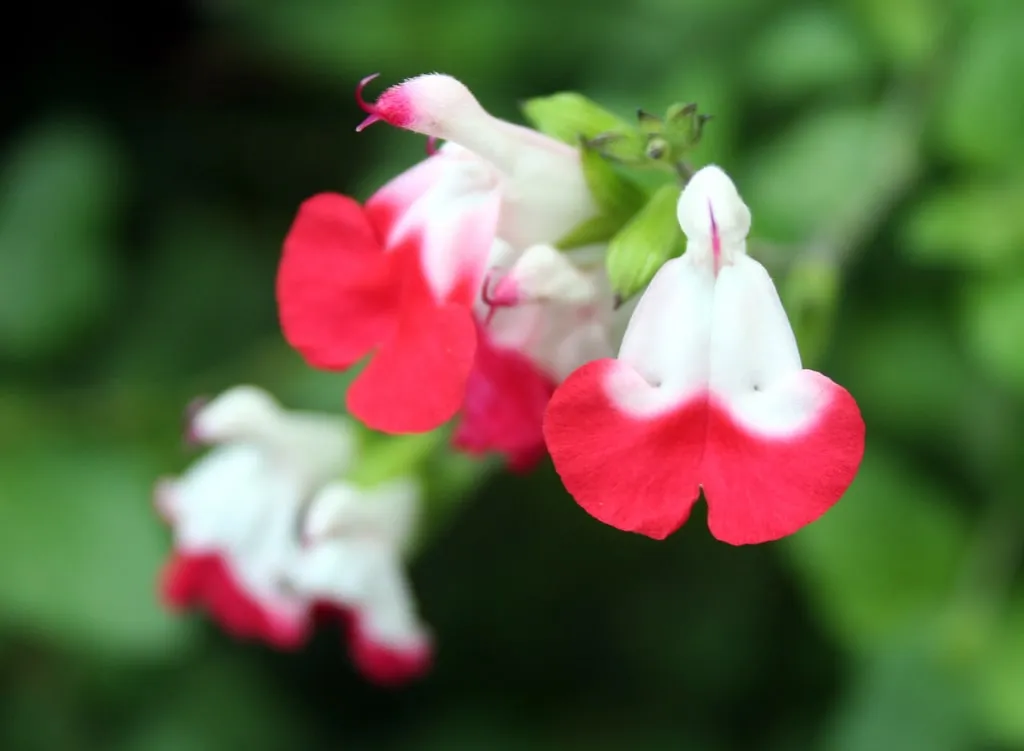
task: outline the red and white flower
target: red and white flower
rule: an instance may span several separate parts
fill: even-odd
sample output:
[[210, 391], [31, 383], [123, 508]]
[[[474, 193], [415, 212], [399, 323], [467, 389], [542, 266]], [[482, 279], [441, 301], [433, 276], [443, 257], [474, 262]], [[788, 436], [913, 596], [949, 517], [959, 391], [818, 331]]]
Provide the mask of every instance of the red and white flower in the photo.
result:
[[578, 150], [530, 130], [488, 115], [465, 86], [447, 75], [424, 75], [387, 89], [373, 105], [362, 102], [371, 115], [361, 127], [378, 120], [447, 142], [436, 153], [388, 183], [362, 205], [344, 195], [324, 193], [305, 201], [286, 239], [277, 282], [280, 319], [285, 337], [314, 367], [335, 370], [345, 369], [371, 354], [369, 362], [350, 387], [347, 397], [349, 411], [372, 428], [391, 433], [424, 432], [445, 423], [462, 407], [478, 350], [479, 319], [475, 314], [492, 254], [508, 251], [516, 258], [533, 245], [552, 243], [597, 212], [582, 173]]
[[661, 267], [633, 313], [617, 358], [596, 360], [575, 371], [556, 391], [547, 409], [544, 431], [554, 463], [568, 491], [589, 514], [614, 527], [662, 539], [684, 524], [702, 489], [708, 506], [708, 525], [714, 537], [734, 545], [759, 543], [787, 536], [820, 517], [841, 497], [855, 476], [863, 454], [865, 427], [852, 395], [823, 375], [803, 368], [793, 332], [771, 279], [763, 266], [745, 254], [751, 216], [729, 177], [718, 167], [709, 166], [695, 174], [678, 202], [678, 220], [688, 240], [687, 253]]
[[467, 384], [466, 395], [453, 439], [455, 446], [472, 454], [496, 451], [505, 456], [512, 470], [529, 470], [546, 452], [542, 427], [545, 409], [557, 385], [579, 366], [594, 359], [610, 356], [614, 351], [614, 300], [603, 265], [603, 248], [582, 249], [567, 255], [547, 245], [533, 245], [512, 263], [513, 252], [493, 259], [477, 315], [479, 329], [476, 359]]
[[346, 420], [325, 415], [285, 411], [264, 391], [251, 387], [236, 387], [197, 409], [189, 424], [190, 438], [215, 447], [180, 477], [161, 480], [156, 487], [156, 507], [174, 530], [174, 551], [163, 573], [162, 592], [165, 602], [174, 609], [203, 608], [234, 637], [260, 640], [282, 649], [296, 649], [306, 642], [316, 620], [327, 616], [345, 623], [354, 660], [364, 675], [377, 682], [391, 684], [412, 678], [429, 667], [429, 642], [421, 631], [402, 633], [392, 611], [413, 612], [412, 598], [405, 585], [400, 553], [414, 526], [420, 491], [408, 481], [398, 481], [367, 490], [347, 489], [336, 480], [355, 460], [355, 435]]
[[418, 616], [403, 561], [415, 531], [421, 500], [420, 484], [408, 479], [399, 479], [366, 490], [340, 480], [325, 486], [313, 500], [303, 523], [303, 550], [287, 571], [287, 584], [299, 594], [343, 614], [347, 623], [349, 648], [354, 662], [361, 672], [381, 684], [400, 684], [427, 673], [432, 663], [432, 638]]

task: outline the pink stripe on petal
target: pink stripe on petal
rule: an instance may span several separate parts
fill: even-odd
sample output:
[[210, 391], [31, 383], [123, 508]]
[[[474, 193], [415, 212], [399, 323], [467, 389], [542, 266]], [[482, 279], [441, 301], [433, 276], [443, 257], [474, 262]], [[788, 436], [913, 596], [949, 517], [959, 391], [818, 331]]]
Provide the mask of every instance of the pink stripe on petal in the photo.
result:
[[858, 407], [848, 392], [818, 373], [803, 370], [798, 376], [810, 399], [795, 391], [793, 409], [803, 411], [811, 400], [820, 405], [813, 416], [789, 436], [769, 436], [756, 432], [732, 416], [730, 410], [704, 392], [693, 394], [670, 410], [646, 417], [624, 411], [608, 394], [607, 385], [614, 376], [617, 391], [650, 392], [654, 390], [637, 372], [613, 359], [588, 364], [571, 375], [556, 392], [545, 415], [545, 437], [556, 468], [570, 494], [592, 516], [616, 528], [662, 539], [685, 523], [702, 486], [709, 506], [708, 524], [714, 537], [733, 545], [762, 543], [789, 535], [820, 517], [838, 501], [854, 478], [863, 454], [865, 429]]

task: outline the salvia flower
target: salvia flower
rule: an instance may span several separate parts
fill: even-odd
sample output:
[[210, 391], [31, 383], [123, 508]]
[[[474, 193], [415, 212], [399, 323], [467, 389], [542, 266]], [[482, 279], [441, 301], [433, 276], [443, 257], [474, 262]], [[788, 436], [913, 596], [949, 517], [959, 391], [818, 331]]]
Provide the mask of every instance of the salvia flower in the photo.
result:
[[415, 617], [415, 605], [406, 583], [402, 557], [416, 521], [420, 500], [419, 486], [406, 479], [367, 489], [351, 487], [338, 478], [358, 460], [353, 426], [339, 417], [283, 410], [267, 392], [247, 386], [233, 388], [195, 410], [189, 423], [188, 437], [214, 447], [179, 477], [162, 479], [157, 485], [154, 503], [173, 531], [174, 550], [162, 576], [162, 597], [171, 608], [204, 608], [225, 631], [238, 638], [261, 640], [281, 649], [296, 649], [306, 642], [317, 619], [328, 617], [345, 623], [353, 661], [369, 679], [382, 683], [397, 683], [419, 675], [430, 666], [429, 638]]
[[662, 539], [684, 524], [702, 489], [707, 503], [709, 528], [716, 538], [735, 545], [770, 541], [792, 533], [820, 517], [842, 496], [857, 472], [864, 449], [865, 427], [855, 401], [848, 392], [820, 373], [803, 369], [794, 334], [771, 279], [762, 265], [745, 254], [751, 216], [728, 175], [711, 165], [694, 174], [679, 199], [677, 215], [688, 242], [684, 256], [664, 263], [635, 309], [616, 359], [601, 359], [582, 366], [557, 389], [546, 412], [544, 431], [553, 461], [568, 491], [589, 514], [614, 527]]
[[446, 75], [423, 75], [386, 90], [374, 104], [363, 103], [370, 115], [361, 127], [378, 120], [447, 142], [432, 155], [386, 184], [363, 205], [346, 196], [326, 192], [304, 202], [284, 243], [277, 284], [280, 320], [285, 337], [314, 367], [341, 371], [370, 355], [369, 361], [347, 393], [348, 411], [372, 428], [390, 433], [426, 432], [451, 419], [462, 407], [478, 350], [483, 284], [493, 257], [510, 253], [513, 260], [535, 245], [551, 244], [597, 212], [583, 176], [578, 150], [532, 130], [495, 118], [486, 112], [463, 84]]
[[600, 254], [582, 255], [574, 262], [549, 245], [534, 245], [510, 265], [507, 258], [495, 258], [485, 281], [476, 359], [467, 384], [466, 394], [453, 444], [470, 453], [496, 451], [505, 456], [511, 469], [522, 471], [529, 469], [546, 453], [542, 428], [544, 412], [557, 385], [580, 365], [613, 354], [613, 298]]

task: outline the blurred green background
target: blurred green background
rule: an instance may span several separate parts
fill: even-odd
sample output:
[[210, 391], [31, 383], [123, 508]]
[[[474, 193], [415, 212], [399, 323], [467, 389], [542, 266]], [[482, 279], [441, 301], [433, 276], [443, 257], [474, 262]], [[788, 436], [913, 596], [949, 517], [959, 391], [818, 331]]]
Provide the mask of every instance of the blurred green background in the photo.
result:
[[[318, 749], [808, 751], [959, 751], [1024, 749], [1024, 591], [1019, 570], [1024, 496], [1024, 7], [1020, 0], [436, 0], [164, 0], [150, 3], [26, 4], [0, 28], [4, 76], [0, 197], [0, 749], [15, 751], [314, 751]], [[775, 273], [808, 360], [853, 391], [868, 423], [868, 450], [860, 475], [843, 501], [821, 521], [782, 543], [732, 549], [709, 538], [701, 513], [663, 544], [617, 532], [590, 519], [562, 491], [549, 465], [529, 478], [495, 476], [471, 499], [440, 486], [435, 502], [459, 507], [412, 567], [420, 602], [440, 644], [431, 678], [400, 693], [374, 689], [353, 673], [336, 633], [325, 632], [297, 657], [230, 641], [200, 617], [172, 619], [155, 600], [154, 581], [169, 542], [149, 503], [151, 482], [194, 458], [180, 443], [180, 414], [188, 398], [246, 380], [272, 389], [290, 406], [338, 408], [343, 400], [339, 377], [308, 372], [278, 336], [272, 286], [280, 244], [301, 199], [328, 188], [365, 197], [388, 176], [422, 158], [424, 140], [380, 125], [359, 136], [352, 92], [359, 77], [380, 70], [382, 84], [436, 69], [463, 79], [492, 112], [516, 120], [521, 99], [576, 88], [623, 115], [693, 99], [714, 115], [696, 161], [724, 164], [753, 210], [760, 255]]]

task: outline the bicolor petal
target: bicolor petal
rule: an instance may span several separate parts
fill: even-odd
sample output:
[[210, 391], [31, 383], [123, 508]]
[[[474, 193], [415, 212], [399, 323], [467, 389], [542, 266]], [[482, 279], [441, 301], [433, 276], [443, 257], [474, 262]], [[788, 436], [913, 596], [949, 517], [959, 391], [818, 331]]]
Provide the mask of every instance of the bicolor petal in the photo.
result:
[[514, 348], [495, 344], [485, 328], [481, 327], [474, 365], [468, 380], [459, 422], [453, 437], [453, 445], [469, 454], [480, 454], [495, 451], [505, 456], [510, 467], [516, 471], [528, 471], [546, 454], [542, 429], [544, 411], [556, 385], [554, 379], [520, 351]]
[[430, 667], [432, 651], [430, 635], [418, 617], [414, 599], [405, 574], [402, 555], [418, 513], [421, 491], [416, 483], [398, 480], [368, 491], [340, 481], [326, 486], [313, 500], [304, 522], [305, 544], [303, 552], [289, 572], [289, 583], [298, 592], [347, 616], [349, 647], [354, 663], [370, 679], [383, 684], [402, 683], [420, 676]]
[[500, 236], [519, 249], [536, 243], [553, 242], [596, 213], [596, 206], [584, 179], [577, 150], [538, 132], [494, 117], [485, 110], [465, 85], [453, 77], [440, 74], [416, 76], [385, 90], [373, 105], [365, 102], [359, 93], [360, 100], [370, 116], [360, 127], [379, 121], [459, 145], [502, 173], [503, 209], [499, 229]]
[[773, 283], [763, 267], [745, 254], [745, 241], [751, 217], [726, 174], [710, 166], [695, 175], [680, 198], [680, 222], [688, 237], [687, 254], [662, 266], [633, 314], [617, 359], [605, 359], [586, 364], [560, 385], [547, 410], [544, 432], [554, 463], [567, 489], [587, 512], [613, 527], [662, 539], [685, 522], [702, 489], [708, 505], [708, 525], [714, 537], [734, 545], [766, 542], [791, 534], [820, 517], [841, 497], [856, 475], [864, 449], [864, 424], [852, 395], [822, 374], [803, 369], [793, 333]]
[[162, 572], [161, 591], [165, 603], [173, 609], [202, 608], [228, 632], [237, 637], [259, 639], [280, 648], [296, 648], [306, 639], [309, 627], [309, 605], [280, 587], [279, 571], [294, 550], [293, 525], [288, 519], [296, 513], [301, 499], [296, 484], [281, 476], [255, 447], [238, 444], [216, 448], [193, 465], [182, 477], [157, 483], [157, 505], [174, 530], [175, 551]]

